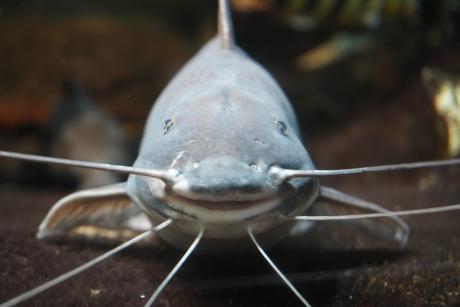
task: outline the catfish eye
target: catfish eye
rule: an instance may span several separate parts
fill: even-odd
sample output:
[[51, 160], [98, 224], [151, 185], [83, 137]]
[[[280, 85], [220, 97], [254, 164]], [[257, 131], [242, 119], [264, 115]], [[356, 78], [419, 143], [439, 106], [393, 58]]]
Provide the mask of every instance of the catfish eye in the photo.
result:
[[276, 123], [276, 127], [277, 126], [279, 130], [282, 135], [287, 136], [287, 126], [285, 122], [283, 121], [279, 121]]
[[168, 132], [173, 125], [174, 124], [174, 120], [172, 119], [166, 119], [163, 124], [163, 134], [169, 133]]

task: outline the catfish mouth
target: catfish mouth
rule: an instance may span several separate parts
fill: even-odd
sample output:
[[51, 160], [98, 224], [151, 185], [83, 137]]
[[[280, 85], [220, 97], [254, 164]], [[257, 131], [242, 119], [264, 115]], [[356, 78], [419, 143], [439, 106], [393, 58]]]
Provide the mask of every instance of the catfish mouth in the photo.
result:
[[264, 204], [271, 202], [275, 199], [279, 199], [281, 198], [279, 194], [274, 194], [270, 196], [267, 196], [256, 199], [251, 198], [245, 199], [241, 199], [231, 201], [227, 200], [214, 200], [214, 201], [202, 199], [192, 198], [174, 193], [167, 195], [168, 204], [183, 204], [189, 206], [194, 206], [216, 211], [243, 210], [251, 207], [258, 206], [264, 206]]
[[218, 188], [208, 189], [198, 186], [190, 187], [185, 180], [171, 187], [165, 186], [165, 194], [168, 204], [177, 204], [187, 206], [199, 207], [207, 210], [220, 211], [244, 210], [249, 208], [265, 206], [267, 203], [271, 203], [275, 200], [279, 200], [284, 199], [291, 195], [295, 194], [293, 189], [289, 185], [285, 185], [275, 188], [262, 188], [256, 185], [249, 185], [230, 188], [224, 190]]
[[233, 224], [252, 219], [273, 211], [281, 205], [290, 197], [295, 193], [294, 189], [288, 189], [276, 190], [270, 193], [248, 194], [246, 199], [242, 193], [235, 199], [232, 194], [222, 195], [215, 200], [209, 200], [210, 194], [204, 195], [203, 199], [199, 197], [201, 195], [182, 193], [178, 193], [170, 189], [166, 189], [163, 200], [174, 212], [178, 212], [182, 215], [193, 217], [193, 219], [206, 224]]
[[244, 221], [260, 216], [273, 210], [283, 203], [283, 198], [279, 195], [273, 195], [273, 196], [257, 200], [249, 200], [245, 201], [241, 200], [235, 201], [210, 201], [193, 199], [175, 194], [171, 195], [167, 195], [165, 201], [169, 207], [176, 212], [180, 212], [183, 215], [191, 217], [195, 220], [205, 224], [239, 224]]

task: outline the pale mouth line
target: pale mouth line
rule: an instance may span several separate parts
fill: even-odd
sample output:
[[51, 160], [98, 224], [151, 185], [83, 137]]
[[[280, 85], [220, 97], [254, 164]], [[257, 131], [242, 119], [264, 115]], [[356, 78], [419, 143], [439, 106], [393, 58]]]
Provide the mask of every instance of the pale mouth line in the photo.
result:
[[247, 209], [247, 208], [265, 204], [274, 200], [279, 199], [280, 195], [276, 194], [270, 197], [266, 197], [258, 199], [237, 200], [233, 201], [214, 201], [194, 199], [189, 198], [181, 195], [174, 194], [172, 195], [168, 195], [168, 203], [173, 204], [175, 203], [191, 205], [197, 207], [215, 211], [219, 211], [223, 210], [228, 211], [235, 211]]
[[283, 203], [283, 198], [282, 194], [274, 194], [273, 196], [258, 200], [238, 201], [206, 201], [191, 199], [175, 194], [169, 194], [162, 200], [173, 210], [179, 212], [184, 215], [187, 215], [203, 223], [219, 224], [220, 223], [240, 223], [248, 219], [270, 212]]

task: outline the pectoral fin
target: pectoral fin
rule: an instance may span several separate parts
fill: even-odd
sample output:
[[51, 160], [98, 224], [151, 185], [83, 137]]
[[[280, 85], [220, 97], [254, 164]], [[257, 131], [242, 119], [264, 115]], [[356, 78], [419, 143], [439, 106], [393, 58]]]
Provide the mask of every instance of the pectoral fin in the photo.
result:
[[153, 227], [145, 214], [140, 211], [140, 210], [129, 197], [126, 192], [126, 183], [121, 183], [98, 188], [78, 191], [63, 198], [56, 203], [49, 212], [39, 227], [37, 235], [38, 239], [49, 239], [72, 238], [113, 241], [118, 241], [130, 238], [141, 232], [145, 231]]
[[[314, 215], [344, 215], [370, 213], [385, 213], [390, 211], [375, 204], [347, 194], [341, 192], [331, 188], [322, 186], [320, 192], [320, 197], [317, 203], [315, 203], [312, 210]], [[365, 228], [371, 232], [385, 239], [396, 241], [403, 246], [407, 241], [410, 230], [408, 225], [400, 218], [396, 216], [388, 216], [388, 217], [368, 219], [351, 220], [349, 221]]]

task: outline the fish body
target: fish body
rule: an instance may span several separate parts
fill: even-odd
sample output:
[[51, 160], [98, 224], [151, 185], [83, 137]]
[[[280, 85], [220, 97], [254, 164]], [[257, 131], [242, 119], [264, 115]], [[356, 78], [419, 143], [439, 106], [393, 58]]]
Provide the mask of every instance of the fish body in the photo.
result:
[[[45, 130], [46, 137], [43, 142], [44, 152], [48, 155], [72, 159], [80, 159], [117, 164], [122, 164], [128, 161], [128, 154], [126, 138], [118, 121], [107, 113], [99, 109], [90, 97], [85, 94], [76, 84], [66, 79], [63, 83], [63, 94], [53, 111]], [[118, 182], [120, 178], [114, 173], [91, 171], [80, 169], [71, 169], [66, 172], [76, 178], [80, 189], [102, 186]], [[58, 174], [63, 172], [62, 168], [54, 168], [53, 171]]]
[[[284, 225], [274, 213], [291, 214], [303, 212], [308, 209], [317, 194], [319, 185], [316, 179], [304, 178], [281, 184], [269, 175], [269, 168], [274, 165], [291, 169], [314, 169], [313, 163], [302, 143], [297, 121], [293, 110], [285, 94], [268, 72], [237, 47], [223, 48], [216, 37], [203, 47], [177, 75], [165, 89], [156, 102], [147, 122], [141, 146], [135, 167], [168, 170], [174, 171], [177, 175], [173, 185], [169, 188], [161, 180], [131, 175], [128, 181], [128, 192], [155, 223], [171, 217], [185, 224], [175, 223], [179, 235], [196, 231], [191, 225], [202, 226], [213, 230], [207, 235], [215, 239], [228, 239], [247, 238], [246, 228], [249, 223], [263, 231], [276, 225]], [[174, 226], [161, 233], [166, 236], [172, 229], [176, 230]]]
[[[158, 233], [159, 237], [179, 248], [186, 248], [191, 240], [201, 232], [204, 250], [239, 251], [241, 246], [249, 244], [248, 231], [258, 236], [264, 245], [277, 243], [290, 234], [291, 229], [298, 224], [311, 223], [288, 218], [301, 215], [328, 214], [365, 211], [385, 213], [389, 211], [376, 205], [321, 186], [315, 172], [315, 167], [302, 143], [298, 123], [289, 100], [273, 77], [236, 45], [233, 35], [228, 2], [221, 0], [219, 4], [218, 35], [202, 48], [169, 83], [156, 101], [147, 121], [138, 156], [132, 168], [124, 168], [130, 175], [127, 182], [74, 193], [58, 201], [41, 224], [37, 236], [42, 239], [79, 235], [91, 240], [115, 229], [121, 235], [127, 229], [134, 231], [146, 230], [165, 221], [174, 221], [167, 228]], [[360, 222], [363, 226], [384, 237], [404, 244], [408, 235], [408, 226], [395, 215], [375, 222]], [[102, 169], [119, 171], [119, 167], [104, 165]], [[76, 166], [82, 166], [79, 162], [71, 162]], [[93, 164], [89, 168], [101, 168]]]

